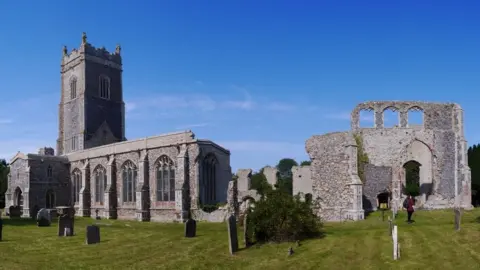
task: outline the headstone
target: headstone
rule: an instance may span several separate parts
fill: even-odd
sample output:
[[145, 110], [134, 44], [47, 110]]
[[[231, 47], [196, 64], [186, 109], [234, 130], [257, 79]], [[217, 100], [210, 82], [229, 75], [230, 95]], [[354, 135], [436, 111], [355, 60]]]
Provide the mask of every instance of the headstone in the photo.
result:
[[245, 247], [250, 247], [252, 243], [251, 244], [250, 233], [248, 221], [248, 214], [246, 214], [245, 213], [243, 222], [244, 222], [243, 226], [244, 232], [244, 239]]
[[391, 218], [389, 216], [388, 220], [389, 224], [389, 234], [391, 237], [392, 233], [393, 225]]
[[17, 218], [21, 216], [21, 210], [19, 206], [10, 206], [9, 209], [10, 217], [13, 218]]
[[196, 221], [193, 219], [188, 219], [185, 223], [185, 237], [190, 238], [192, 238], [196, 236]]
[[99, 243], [100, 241], [100, 229], [99, 227], [94, 225], [89, 225], [91, 226], [87, 226], [86, 231], [86, 243], [87, 245]]
[[59, 214], [58, 223], [58, 236], [73, 236], [74, 232], [74, 209], [69, 207], [59, 207], [58, 210], [58, 216]]
[[461, 210], [458, 208], [454, 208], [455, 218], [455, 230], [458, 231], [460, 230], [461, 216]]
[[51, 224], [51, 218], [50, 213], [47, 209], [43, 208], [39, 210], [36, 217], [37, 225], [40, 227], [50, 226]]
[[294, 252], [292, 247], [290, 247], [288, 251], [288, 256], [289, 256], [293, 255]]
[[393, 259], [396, 260], [398, 259], [398, 233], [397, 226], [396, 224], [393, 228], [392, 239], [393, 237]]
[[232, 215], [228, 218], [227, 222], [229, 241], [229, 246], [230, 254], [234, 255], [233, 254], [238, 251], [238, 241], [237, 228], [236, 219], [234, 215]]
[[0, 218], [0, 241], [2, 241], [2, 237], [3, 225], [3, 219]]

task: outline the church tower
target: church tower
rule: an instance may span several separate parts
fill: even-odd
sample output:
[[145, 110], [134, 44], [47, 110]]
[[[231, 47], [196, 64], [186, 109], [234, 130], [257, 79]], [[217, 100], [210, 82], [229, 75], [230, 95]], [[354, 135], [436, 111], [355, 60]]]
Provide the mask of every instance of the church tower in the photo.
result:
[[108, 52], [104, 47], [96, 48], [87, 42], [87, 36], [83, 32], [80, 49], [73, 49], [69, 54], [66, 47], [63, 48], [63, 55], [61, 63], [61, 97], [59, 107], [59, 133], [57, 143], [57, 154], [62, 155], [90, 148], [113, 143], [125, 140], [125, 105], [123, 100], [121, 47], [117, 45], [114, 53]]

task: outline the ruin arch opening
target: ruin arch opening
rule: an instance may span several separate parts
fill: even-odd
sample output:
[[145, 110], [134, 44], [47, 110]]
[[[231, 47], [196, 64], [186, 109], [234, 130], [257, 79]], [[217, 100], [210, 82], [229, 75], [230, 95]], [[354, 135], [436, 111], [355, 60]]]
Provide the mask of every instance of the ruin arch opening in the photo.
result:
[[375, 127], [375, 118], [374, 109], [372, 108], [366, 108], [368, 109], [363, 109], [359, 111], [358, 119], [360, 128], [371, 128]]
[[377, 199], [378, 209], [387, 209], [391, 208], [389, 206], [390, 196], [389, 192], [382, 192], [377, 195]]
[[422, 108], [418, 107], [412, 107], [408, 109], [407, 114], [407, 127], [412, 127], [410, 128], [419, 127], [423, 127], [424, 123], [424, 112]]
[[422, 165], [418, 162], [414, 160], [411, 160], [406, 162], [403, 166], [403, 167], [405, 171], [405, 183], [404, 194], [406, 195], [410, 195], [414, 197], [421, 195], [420, 191], [420, 187], [421, 167]]
[[383, 116], [383, 127], [388, 128], [399, 127], [400, 125], [400, 118], [399, 113], [397, 108], [393, 107], [389, 107], [385, 108], [382, 114]]

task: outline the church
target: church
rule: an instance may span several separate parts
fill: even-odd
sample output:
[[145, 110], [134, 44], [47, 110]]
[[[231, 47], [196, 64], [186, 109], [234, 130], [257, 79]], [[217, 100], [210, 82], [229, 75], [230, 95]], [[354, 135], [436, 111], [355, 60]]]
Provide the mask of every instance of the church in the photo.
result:
[[177, 132], [133, 140], [125, 140], [125, 104], [123, 99], [121, 46], [117, 46], [113, 54], [104, 48], [96, 48], [87, 41], [87, 35], [83, 33], [80, 47], [69, 52], [64, 46], [61, 64], [61, 91], [59, 107], [59, 124], [56, 151], [50, 147], [41, 148], [37, 154], [18, 153], [11, 159], [6, 196], [6, 210], [11, 206], [19, 206], [23, 217], [33, 217], [40, 208], [52, 209], [58, 206], [74, 206], [77, 216], [88, 217], [97, 215], [110, 219], [135, 219], [141, 221], [184, 221], [188, 216], [188, 212], [200, 209], [202, 205], [213, 205], [226, 202], [228, 185], [232, 177], [229, 151], [209, 140], [196, 139], [191, 131]]

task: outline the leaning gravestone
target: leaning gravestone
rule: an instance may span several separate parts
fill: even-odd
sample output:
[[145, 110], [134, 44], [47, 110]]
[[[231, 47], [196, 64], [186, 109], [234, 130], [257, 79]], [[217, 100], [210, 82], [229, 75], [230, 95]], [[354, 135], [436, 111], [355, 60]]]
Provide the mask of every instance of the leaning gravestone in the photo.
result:
[[100, 242], [100, 229], [99, 227], [94, 225], [89, 225], [91, 226], [87, 226], [86, 231], [86, 243], [87, 245], [91, 244], [95, 244]]
[[74, 209], [71, 207], [58, 207], [58, 216], [59, 214], [58, 223], [58, 236], [73, 236], [74, 232]]
[[237, 228], [236, 219], [234, 215], [232, 215], [228, 218], [227, 222], [228, 230], [229, 242], [229, 246], [230, 254], [234, 255], [233, 254], [238, 251], [238, 241]]
[[2, 237], [3, 223], [3, 219], [0, 218], [0, 241], [2, 241]]
[[39, 227], [43, 227], [50, 226], [51, 224], [51, 218], [49, 210], [43, 208], [39, 210], [36, 217], [37, 224]]
[[454, 208], [455, 218], [455, 230], [458, 231], [460, 230], [461, 216], [461, 209], [459, 208]]
[[196, 221], [193, 219], [188, 219], [185, 223], [185, 237], [190, 238], [195, 237], [196, 235]]

